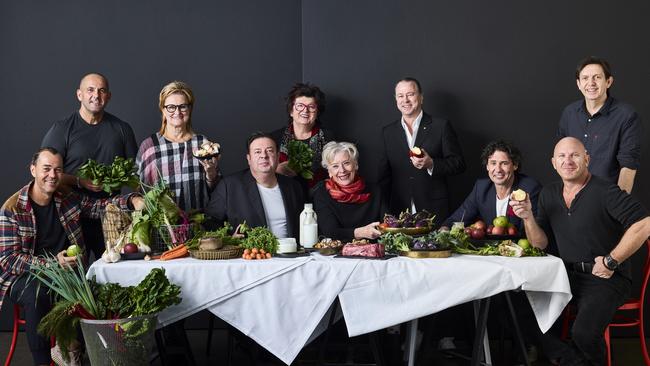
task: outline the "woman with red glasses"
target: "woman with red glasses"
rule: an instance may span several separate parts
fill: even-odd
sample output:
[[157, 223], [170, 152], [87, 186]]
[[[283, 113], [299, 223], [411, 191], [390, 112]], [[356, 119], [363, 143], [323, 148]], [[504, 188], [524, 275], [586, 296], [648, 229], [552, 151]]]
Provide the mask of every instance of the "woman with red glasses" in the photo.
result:
[[[334, 138], [330, 131], [322, 128], [319, 118], [325, 111], [326, 101], [325, 95], [317, 86], [307, 83], [297, 83], [291, 89], [286, 98], [286, 106], [289, 119], [288, 125], [271, 133], [278, 146], [279, 152], [279, 164], [276, 170], [278, 174], [295, 177], [303, 188], [306, 197], [311, 201], [313, 187], [320, 181], [327, 178], [327, 173], [320, 165], [320, 159], [324, 145]], [[313, 178], [307, 180], [288, 167], [289, 154], [288, 143], [293, 140], [300, 141], [308, 145], [313, 152], [312, 167]]]

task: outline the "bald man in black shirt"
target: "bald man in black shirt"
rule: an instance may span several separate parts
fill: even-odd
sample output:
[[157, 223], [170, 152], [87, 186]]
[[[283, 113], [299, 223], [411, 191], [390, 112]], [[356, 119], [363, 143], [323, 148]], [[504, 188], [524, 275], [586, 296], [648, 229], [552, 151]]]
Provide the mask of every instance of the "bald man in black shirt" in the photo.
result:
[[523, 221], [528, 238], [534, 246], [545, 249], [550, 239], [555, 241], [561, 258], [565, 261], [577, 311], [577, 316], [572, 329], [572, 343], [568, 344], [560, 341], [549, 334], [544, 336], [547, 355], [554, 358], [561, 358], [563, 365], [606, 365], [606, 358], [603, 334], [618, 308], [630, 294], [631, 282], [631, 270], [627, 259], [636, 252], [650, 235], [650, 217], [647, 210], [636, 200], [613, 183], [591, 174], [588, 169], [590, 158], [580, 140], [572, 137], [567, 137], [560, 140], [555, 147], [551, 163], [563, 181], [545, 186], [540, 193], [537, 216], [533, 216], [530, 201], [510, 201], [513, 210]]

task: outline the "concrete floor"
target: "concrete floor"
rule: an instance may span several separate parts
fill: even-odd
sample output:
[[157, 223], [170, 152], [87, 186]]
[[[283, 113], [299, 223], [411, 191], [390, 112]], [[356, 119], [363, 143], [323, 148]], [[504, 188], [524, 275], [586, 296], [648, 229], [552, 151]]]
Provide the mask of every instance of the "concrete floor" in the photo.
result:
[[[207, 330], [188, 330], [188, 336], [197, 365], [226, 365], [226, 348], [227, 332], [223, 329], [216, 329], [213, 336], [210, 355], [206, 355], [206, 348]], [[613, 365], [630, 366], [639, 366], [643, 365], [642, 357], [638, 340], [633, 338], [619, 338], [613, 340]], [[451, 358], [447, 355], [434, 351], [432, 346], [419, 352], [417, 365], [459, 366], [468, 364], [467, 361], [457, 358]], [[31, 365], [31, 357], [27, 347], [25, 334], [21, 332], [11, 365]], [[352, 347], [355, 351], [355, 362], [361, 362], [373, 361], [365, 346], [366, 337], [356, 337], [351, 340]], [[317, 351], [313, 346], [304, 350], [293, 365], [317, 365], [316, 359]], [[237, 346], [233, 355], [233, 365], [251, 365], [249, 352]], [[0, 362], [4, 363], [8, 350], [11, 338], [11, 332], [0, 332]], [[497, 348], [494, 344], [492, 348], [494, 365], [513, 365], [510, 349], [506, 346], [505, 360], [498, 360]], [[261, 355], [258, 365], [284, 365], [278, 359], [274, 360], [272, 356]], [[399, 365], [394, 355], [386, 355], [386, 350], [384, 350], [389, 365]], [[327, 356], [330, 361], [337, 360], [339, 356], [331, 353]], [[548, 366], [547, 362], [539, 361], [532, 364], [536, 366]], [[160, 360], [155, 360], [151, 365], [161, 365]], [[183, 362], [171, 361], [174, 366]], [[461, 348], [460, 351], [469, 352]]]

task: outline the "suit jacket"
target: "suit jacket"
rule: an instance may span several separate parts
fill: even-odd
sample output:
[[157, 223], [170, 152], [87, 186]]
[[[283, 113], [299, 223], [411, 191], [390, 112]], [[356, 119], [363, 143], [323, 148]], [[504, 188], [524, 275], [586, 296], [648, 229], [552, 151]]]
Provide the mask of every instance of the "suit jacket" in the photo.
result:
[[[450, 227], [455, 222], [463, 221], [467, 227], [479, 219], [485, 220], [486, 224], [490, 225], [496, 216], [496, 191], [494, 183], [488, 178], [481, 178], [476, 181], [472, 191], [467, 197], [461, 206], [448, 218], [444, 221], [443, 225]], [[534, 179], [522, 174], [515, 174], [512, 190], [522, 189], [528, 193], [531, 201], [533, 214], [536, 215], [538, 199], [542, 186]], [[523, 229], [523, 223], [521, 219], [513, 214], [508, 216], [509, 221], [515, 225], [521, 233]]]
[[447, 176], [458, 174], [465, 170], [465, 164], [460, 146], [455, 133], [450, 123], [446, 119], [432, 118], [429, 114], [423, 113], [416, 139], [415, 146], [422, 148], [430, 155], [434, 163], [431, 177], [425, 169], [416, 169], [410, 161], [408, 144], [400, 119], [385, 126], [382, 132], [383, 151], [380, 155], [378, 178], [383, 192], [389, 196], [385, 197], [389, 203], [389, 211], [394, 214], [410, 208], [412, 198], [418, 211], [424, 209], [440, 217], [447, 217], [449, 212]]
[[[244, 220], [251, 227], [268, 226], [261, 198], [256, 181], [248, 169], [242, 171], [223, 178], [218, 184], [211, 196], [210, 202], [205, 209], [206, 213], [216, 219], [219, 224], [226, 220], [233, 226], [240, 225]], [[299, 231], [299, 216], [304, 204], [304, 199], [302, 189], [294, 179], [276, 174], [281, 193], [287, 217], [287, 233], [298, 239]]]

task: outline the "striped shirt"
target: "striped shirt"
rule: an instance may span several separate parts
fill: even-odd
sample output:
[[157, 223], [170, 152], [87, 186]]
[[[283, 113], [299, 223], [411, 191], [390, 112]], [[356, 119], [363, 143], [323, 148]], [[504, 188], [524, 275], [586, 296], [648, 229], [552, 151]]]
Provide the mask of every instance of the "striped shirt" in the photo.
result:
[[199, 149], [201, 145], [208, 140], [204, 135], [194, 134], [191, 139], [185, 142], [178, 143], [167, 140], [159, 132], [147, 138], [141, 143], [136, 159], [139, 175], [142, 182], [147, 185], [154, 185], [161, 177], [174, 194], [176, 203], [182, 210], [203, 209], [209, 202], [209, 188], [206, 181], [205, 171], [199, 161], [193, 156], [193, 152]]
[[[38, 246], [37, 237], [37, 230], [34, 212], [28, 194], [33, 182], [31, 182], [9, 198], [0, 209], [0, 307], [13, 282], [22, 274], [28, 272], [32, 263], [43, 262], [42, 258], [35, 255]], [[53, 197], [58, 215], [69, 242], [85, 248], [80, 223], [80, 217], [99, 218], [103, 208], [107, 203], [111, 202], [124, 209], [128, 209], [128, 201], [132, 194], [106, 199], [97, 200], [74, 192], [61, 192], [57, 191]]]

